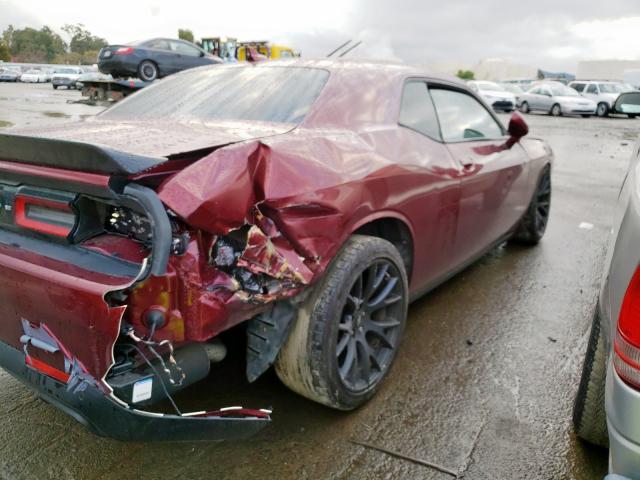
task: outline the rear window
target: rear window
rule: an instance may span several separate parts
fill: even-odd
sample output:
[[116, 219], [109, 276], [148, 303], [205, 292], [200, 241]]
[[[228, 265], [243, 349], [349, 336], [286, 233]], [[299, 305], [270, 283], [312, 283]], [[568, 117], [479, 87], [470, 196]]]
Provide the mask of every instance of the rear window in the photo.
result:
[[101, 117], [111, 119], [142, 119], [179, 118], [205, 121], [228, 120], [276, 122], [281, 123], [301, 123], [322, 90], [329, 76], [329, 71], [314, 68], [292, 67], [216, 66], [203, 69], [190, 70], [167, 78], [156, 84], [146, 88], [106, 111]]

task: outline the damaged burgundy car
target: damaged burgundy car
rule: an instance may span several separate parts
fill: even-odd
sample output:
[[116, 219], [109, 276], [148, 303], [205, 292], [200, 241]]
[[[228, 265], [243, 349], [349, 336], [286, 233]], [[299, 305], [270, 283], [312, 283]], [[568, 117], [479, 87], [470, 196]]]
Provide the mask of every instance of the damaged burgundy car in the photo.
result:
[[225, 356], [218, 334], [240, 324], [246, 329], [247, 378], [252, 382], [273, 364], [280, 379], [295, 392], [336, 409], [353, 410], [371, 397], [387, 374], [397, 352], [406, 320], [408, 304], [504, 241], [512, 238], [535, 245], [544, 233], [550, 208], [552, 151], [542, 140], [526, 138], [527, 126], [516, 113], [506, 130], [491, 110], [465, 86], [407, 66], [321, 60], [205, 67], [180, 73], [146, 88], [91, 120], [38, 131], [0, 135], [0, 365], [51, 402], [99, 434], [133, 440], [223, 439], [250, 435], [269, 423], [269, 410], [234, 407], [191, 413], [156, 413], [151, 405], [208, 376], [211, 363]]

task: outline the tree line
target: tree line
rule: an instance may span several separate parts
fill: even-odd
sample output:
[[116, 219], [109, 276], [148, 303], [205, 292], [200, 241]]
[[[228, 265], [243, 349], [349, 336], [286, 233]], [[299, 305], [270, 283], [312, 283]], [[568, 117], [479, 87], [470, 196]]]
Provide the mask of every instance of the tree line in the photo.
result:
[[61, 36], [46, 25], [39, 30], [28, 27], [21, 29], [16, 29], [11, 25], [3, 31], [0, 40], [0, 60], [24, 63], [89, 64], [96, 63], [99, 50], [108, 44], [106, 39], [94, 35], [82, 24], [66, 24], [61, 28], [69, 37], [69, 42], [65, 41]]

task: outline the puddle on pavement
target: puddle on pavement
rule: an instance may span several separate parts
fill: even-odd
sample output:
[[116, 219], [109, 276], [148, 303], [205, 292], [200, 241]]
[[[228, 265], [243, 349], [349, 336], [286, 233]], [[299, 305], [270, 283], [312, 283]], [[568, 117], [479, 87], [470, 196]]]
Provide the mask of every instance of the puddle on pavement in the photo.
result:
[[48, 117], [55, 118], [70, 118], [70, 115], [63, 113], [59, 112], [45, 111], [46, 112], [42, 112], [42, 114]]

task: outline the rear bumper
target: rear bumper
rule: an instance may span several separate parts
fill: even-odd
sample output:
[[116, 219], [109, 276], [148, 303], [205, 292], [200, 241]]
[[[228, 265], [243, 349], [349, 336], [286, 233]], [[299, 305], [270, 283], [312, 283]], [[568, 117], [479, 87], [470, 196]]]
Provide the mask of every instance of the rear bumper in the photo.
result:
[[494, 110], [511, 111], [515, 109], [516, 107], [515, 103], [510, 101], [497, 101], [492, 103], [492, 107]]
[[40, 373], [25, 364], [25, 356], [22, 352], [0, 341], [0, 366], [6, 370], [23, 383], [34, 390], [45, 400], [68, 414], [98, 435], [110, 437], [122, 441], [206, 441], [224, 440], [245, 438], [255, 434], [271, 422], [267, 412], [238, 410], [211, 412], [197, 416], [183, 416], [158, 414], [140, 411], [123, 405], [91, 384], [84, 384], [82, 391], [70, 389], [67, 384]]
[[607, 421], [610, 444], [610, 462], [609, 470], [611, 474], [622, 475], [631, 479], [640, 479], [640, 392], [631, 388], [622, 381], [610, 364], [607, 376], [606, 395], [606, 403]]
[[125, 56], [119, 55], [121, 56], [114, 56], [108, 59], [100, 59], [98, 63], [98, 68], [101, 73], [108, 74], [115, 76], [123, 75], [132, 76], [137, 76], [137, 68], [139, 61], [135, 55], [129, 55]]

